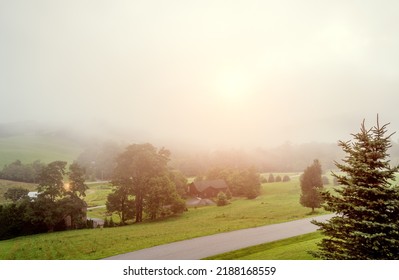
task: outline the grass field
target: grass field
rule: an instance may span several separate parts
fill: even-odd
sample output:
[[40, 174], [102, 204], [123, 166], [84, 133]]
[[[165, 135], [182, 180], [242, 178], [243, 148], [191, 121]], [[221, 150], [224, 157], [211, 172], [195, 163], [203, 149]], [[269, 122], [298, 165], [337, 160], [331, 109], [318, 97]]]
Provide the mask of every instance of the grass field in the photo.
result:
[[0, 169], [6, 164], [13, 162], [18, 159], [25, 163], [30, 163], [36, 160], [39, 160], [46, 163], [56, 160], [62, 160], [71, 163], [75, 160], [81, 151], [81, 148], [76, 144], [67, 140], [62, 139], [62, 138], [49, 135], [31, 134], [33, 135], [24, 135], [9, 137], [0, 137]]
[[213, 260], [311, 260], [316, 259], [308, 252], [317, 250], [317, 244], [322, 238], [322, 234], [318, 232], [315, 232], [273, 242], [263, 244], [242, 249], [206, 258], [204, 259]]
[[107, 195], [111, 193], [112, 191], [112, 186], [108, 183], [91, 183], [87, 184], [89, 188], [86, 192], [86, 196], [84, 199], [88, 205], [88, 207], [93, 207], [98, 206], [105, 205], [107, 197]]
[[[298, 201], [300, 191], [298, 179], [288, 182], [263, 184], [262, 195], [254, 200], [236, 199], [229, 205], [222, 207], [213, 206], [198, 208], [191, 208], [180, 216], [173, 217], [165, 220], [160, 220], [153, 222], [148, 221], [123, 227], [85, 230], [80, 230], [43, 234], [17, 238], [0, 242], [0, 259], [96, 259], [181, 240], [212, 234], [282, 222], [303, 218], [309, 216], [309, 209], [301, 206]], [[316, 214], [325, 214], [326, 212], [320, 211]]]

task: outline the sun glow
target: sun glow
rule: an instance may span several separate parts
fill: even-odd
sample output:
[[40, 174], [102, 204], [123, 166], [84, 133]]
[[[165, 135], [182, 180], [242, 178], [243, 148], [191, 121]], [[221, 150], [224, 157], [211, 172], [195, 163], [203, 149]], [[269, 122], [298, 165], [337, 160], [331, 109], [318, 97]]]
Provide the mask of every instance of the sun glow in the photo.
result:
[[226, 72], [219, 78], [217, 91], [225, 100], [236, 101], [241, 100], [251, 92], [249, 78], [244, 74], [237, 71], [233, 72]]

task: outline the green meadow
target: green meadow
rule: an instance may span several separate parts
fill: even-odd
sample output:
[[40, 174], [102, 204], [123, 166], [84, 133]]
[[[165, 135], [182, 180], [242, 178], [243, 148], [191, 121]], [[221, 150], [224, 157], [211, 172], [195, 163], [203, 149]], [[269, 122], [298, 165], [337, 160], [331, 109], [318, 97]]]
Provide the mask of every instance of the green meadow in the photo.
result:
[[58, 136], [35, 134], [29, 134], [27, 135], [23, 135], [8, 137], [0, 137], [0, 169], [6, 164], [11, 163], [18, 159], [25, 163], [30, 163], [36, 160], [40, 159], [41, 161], [46, 163], [57, 160], [62, 160], [71, 163], [77, 158], [81, 151], [81, 148], [76, 144], [67, 139], [63, 139]]
[[[162, 220], [148, 221], [138, 224], [133, 224], [121, 227], [75, 230], [20, 237], [10, 240], [0, 241], [0, 259], [97, 259], [172, 242], [239, 229], [255, 227], [309, 217], [310, 210], [301, 206], [299, 202], [300, 189], [298, 176], [289, 182], [267, 183], [262, 185], [262, 195], [253, 200], [242, 198], [235, 198], [230, 205], [221, 207], [213, 206], [194, 208], [190, 208], [181, 215]], [[318, 210], [314, 215], [327, 214], [322, 210]], [[97, 189], [107, 188], [98, 184]], [[102, 200], [90, 199], [96, 201], [101, 205]]]

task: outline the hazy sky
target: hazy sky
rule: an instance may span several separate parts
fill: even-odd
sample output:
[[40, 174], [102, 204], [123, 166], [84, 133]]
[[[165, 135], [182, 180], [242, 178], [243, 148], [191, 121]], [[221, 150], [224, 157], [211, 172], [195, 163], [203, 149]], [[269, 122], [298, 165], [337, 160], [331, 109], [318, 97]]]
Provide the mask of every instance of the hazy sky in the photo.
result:
[[390, 131], [399, 130], [399, 1], [248, 1], [187, 1], [112, 1], [0, 0], [0, 123], [31, 120], [40, 122], [90, 124], [102, 121], [134, 131], [145, 132], [150, 138], [178, 140], [182, 142], [201, 142], [207, 145], [240, 147], [247, 146], [267, 146], [289, 141], [296, 143], [311, 141], [324, 141], [335, 142], [339, 139], [350, 139], [349, 133], [357, 132], [364, 117], [371, 126], [378, 112], [383, 122], [391, 122]]

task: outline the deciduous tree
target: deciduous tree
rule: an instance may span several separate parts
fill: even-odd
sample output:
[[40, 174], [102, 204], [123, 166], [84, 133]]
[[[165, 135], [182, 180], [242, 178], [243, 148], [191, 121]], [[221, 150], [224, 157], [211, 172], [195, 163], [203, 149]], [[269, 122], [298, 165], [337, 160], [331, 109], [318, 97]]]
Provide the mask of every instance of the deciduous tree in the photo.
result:
[[154, 178], [164, 176], [167, 172], [167, 164], [169, 160], [170, 152], [163, 148], [158, 150], [153, 146], [148, 143], [146, 144], [134, 144], [127, 147], [125, 151], [118, 156], [116, 160], [116, 166], [113, 177], [113, 184], [118, 187], [126, 188], [129, 193], [135, 197], [135, 222], [141, 222], [143, 218], [144, 204], [153, 183]]
[[39, 175], [38, 182], [39, 184], [38, 188], [39, 196], [48, 197], [51, 201], [55, 201], [56, 197], [62, 197], [66, 192], [64, 185], [63, 177], [66, 173], [65, 169], [68, 162], [62, 161], [55, 161], [48, 164], [47, 166], [43, 167]]
[[13, 188], [9, 188], [4, 194], [4, 198], [7, 199], [8, 199], [15, 203], [16, 202], [24, 197], [28, 196], [29, 190], [19, 187], [11, 187]]

